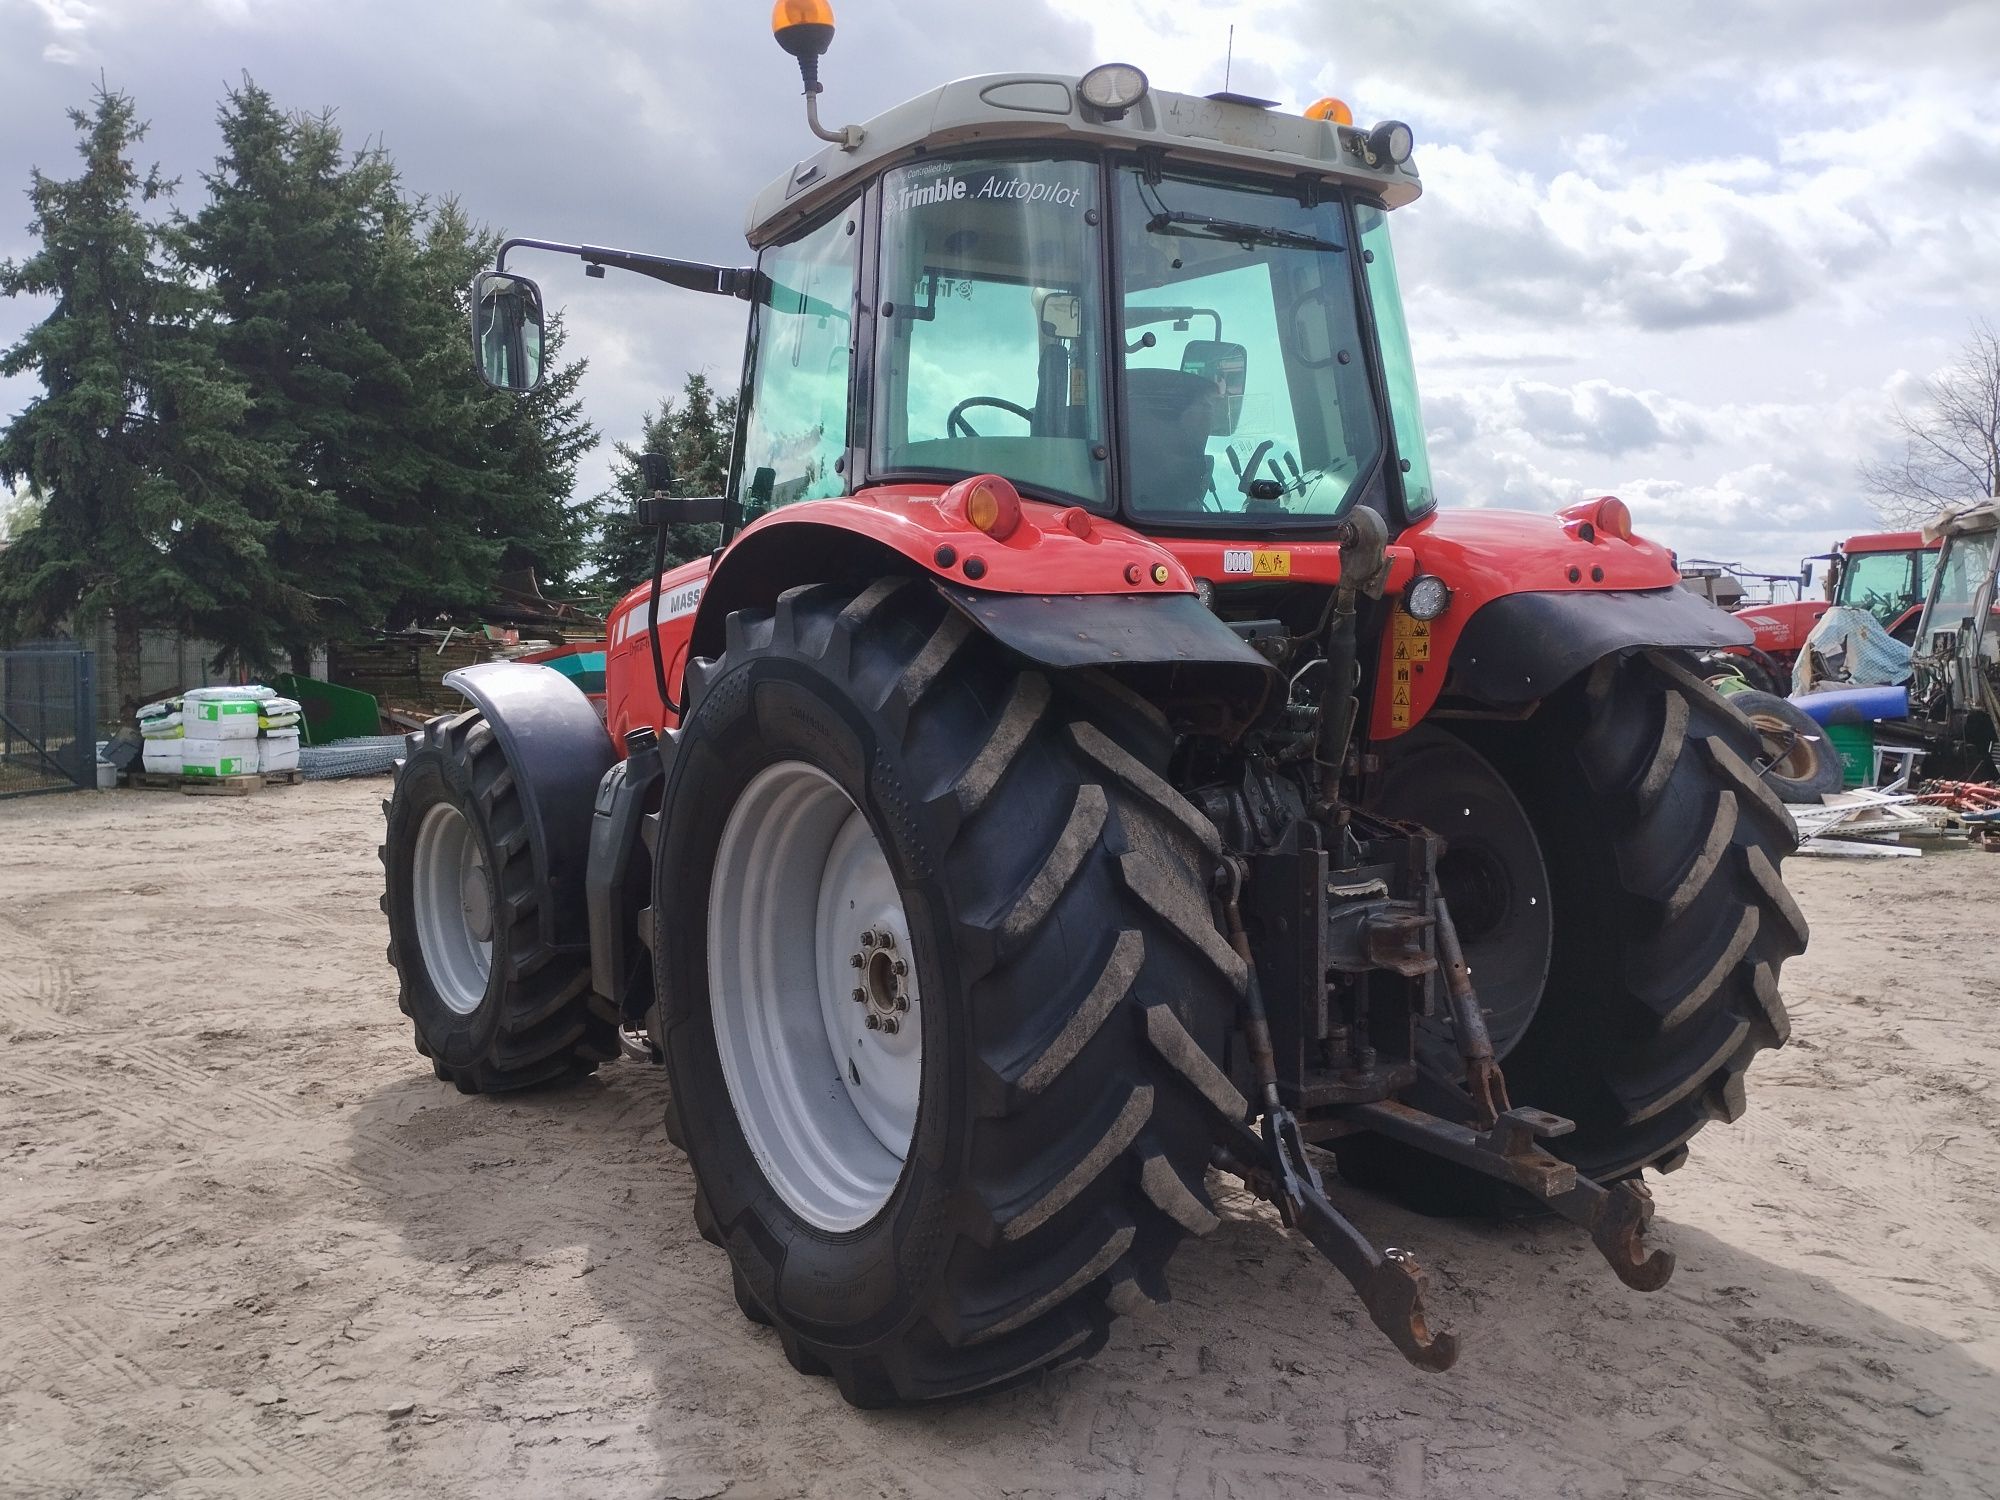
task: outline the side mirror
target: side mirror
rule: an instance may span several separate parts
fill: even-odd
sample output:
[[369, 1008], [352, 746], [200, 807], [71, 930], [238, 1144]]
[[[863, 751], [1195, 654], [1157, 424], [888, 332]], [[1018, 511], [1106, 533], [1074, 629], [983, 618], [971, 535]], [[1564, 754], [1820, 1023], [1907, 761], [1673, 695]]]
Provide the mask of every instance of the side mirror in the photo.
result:
[[472, 284], [472, 333], [476, 367], [485, 383], [497, 389], [526, 393], [538, 388], [544, 377], [544, 315], [542, 293], [533, 281], [510, 273], [482, 272]]
[[1190, 340], [1183, 349], [1181, 372], [1197, 376], [1210, 386], [1217, 398], [1211, 430], [1211, 436], [1229, 436], [1235, 432], [1240, 419], [1247, 383], [1247, 349], [1243, 344], [1211, 340]]
[[1075, 340], [1081, 336], [1082, 320], [1081, 298], [1075, 293], [1047, 293], [1041, 299], [1040, 316], [1042, 337], [1058, 340]]

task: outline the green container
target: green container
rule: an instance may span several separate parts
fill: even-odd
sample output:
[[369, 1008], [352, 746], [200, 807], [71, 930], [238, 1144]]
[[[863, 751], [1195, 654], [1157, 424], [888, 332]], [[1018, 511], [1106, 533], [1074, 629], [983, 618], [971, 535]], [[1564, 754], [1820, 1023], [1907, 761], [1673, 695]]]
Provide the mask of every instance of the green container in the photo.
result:
[[375, 736], [382, 733], [377, 699], [371, 694], [304, 677], [287, 675], [276, 678], [274, 683], [279, 693], [300, 702], [304, 745], [319, 746], [347, 738]]
[[1841, 761], [1843, 788], [1851, 788], [1868, 785], [1872, 781], [1875, 738], [1872, 726], [1865, 724], [1836, 724], [1822, 726], [1822, 733]]

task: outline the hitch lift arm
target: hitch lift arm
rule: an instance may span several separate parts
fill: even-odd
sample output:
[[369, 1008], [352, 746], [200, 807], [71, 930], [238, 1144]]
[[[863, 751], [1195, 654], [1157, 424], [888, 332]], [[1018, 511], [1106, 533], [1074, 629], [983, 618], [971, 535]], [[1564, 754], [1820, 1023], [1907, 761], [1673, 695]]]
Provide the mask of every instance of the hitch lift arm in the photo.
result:
[[[1543, 1149], [1539, 1142], [1573, 1132], [1574, 1122], [1548, 1112], [1510, 1105], [1449, 910], [1441, 899], [1435, 907], [1436, 939], [1456, 1035], [1480, 1128], [1445, 1119], [1388, 1098], [1337, 1106], [1336, 1127], [1373, 1131], [1521, 1189], [1586, 1231], [1622, 1282], [1638, 1291], [1655, 1291], [1671, 1277], [1676, 1262], [1670, 1251], [1647, 1251], [1642, 1238], [1654, 1212], [1650, 1193], [1635, 1179], [1602, 1186]], [[1218, 1152], [1217, 1165], [1236, 1174], [1276, 1205], [1286, 1226], [1301, 1231], [1354, 1287], [1371, 1318], [1412, 1365], [1435, 1372], [1450, 1368], [1459, 1353], [1455, 1334], [1431, 1328], [1423, 1301], [1427, 1278], [1412, 1253], [1394, 1247], [1378, 1250], [1328, 1199], [1297, 1120], [1281, 1101], [1269, 1022], [1239, 903], [1244, 871], [1234, 860], [1226, 867], [1222, 906], [1230, 942], [1249, 967], [1244, 1022], [1250, 1060], [1260, 1085], [1261, 1134], [1242, 1124], [1237, 1141]]]

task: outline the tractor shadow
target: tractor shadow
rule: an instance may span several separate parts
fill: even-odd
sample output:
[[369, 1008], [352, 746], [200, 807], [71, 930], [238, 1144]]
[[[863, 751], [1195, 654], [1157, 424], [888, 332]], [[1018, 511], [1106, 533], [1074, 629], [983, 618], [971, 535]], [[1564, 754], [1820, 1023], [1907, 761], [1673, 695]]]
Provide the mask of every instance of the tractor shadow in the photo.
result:
[[1211, 1178], [1225, 1223], [1173, 1262], [1174, 1303], [1120, 1321], [1102, 1355], [999, 1395], [926, 1410], [864, 1413], [845, 1406], [829, 1381], [795, 1374], [771, 1333], [738, 1313], [724, 1257], [693, 1231], [691, 1173], [663, 1136], [664, 1073], [623, 1061], [574, 1089], [468, 1099], [420, 1074], [375, 1091], [349, 1111], [351, 1169], [396, 1240], [373, 1317], [413, 1320], [421, 1352], [409, 1375], [423, 1427], [402, 1454], [413, 1480], [432, 1475], [458, 1492], [651, 1496], [934, 1495], [1822, 1495], [1987, 1494], [2000, 1465], [2000, 1381], [1964, 1347], [1662, 1214], [1654, 1234], [1681, 1257], [1676, 1279], [1650, 1298], [1623, 1289], [1577, 1231], [1555, 1222], [1497, 1225], [1425, 1220], [1338, 1186], [1338, 1202], [1378, 1243], [1411, 1246], [1431, 1272], [1431, 1312], [1461, 1336], [1459, 1366], [1441, 1377], [1410, 1369], [1376, 1332], [1339, 1276], [1229, 1179]]

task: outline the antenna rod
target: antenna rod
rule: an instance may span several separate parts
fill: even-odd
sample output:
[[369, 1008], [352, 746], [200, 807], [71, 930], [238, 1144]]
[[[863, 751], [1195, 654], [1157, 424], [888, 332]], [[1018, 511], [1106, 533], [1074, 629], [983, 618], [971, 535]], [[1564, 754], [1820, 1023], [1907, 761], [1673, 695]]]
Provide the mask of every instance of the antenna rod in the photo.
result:
[[1226, 57], [1224, 93], [1230, 92], [1230, 82], [1233, 69], [1233, 41], [1235, 28], [1233, 22], [1228, 29], [1228, 41]]

